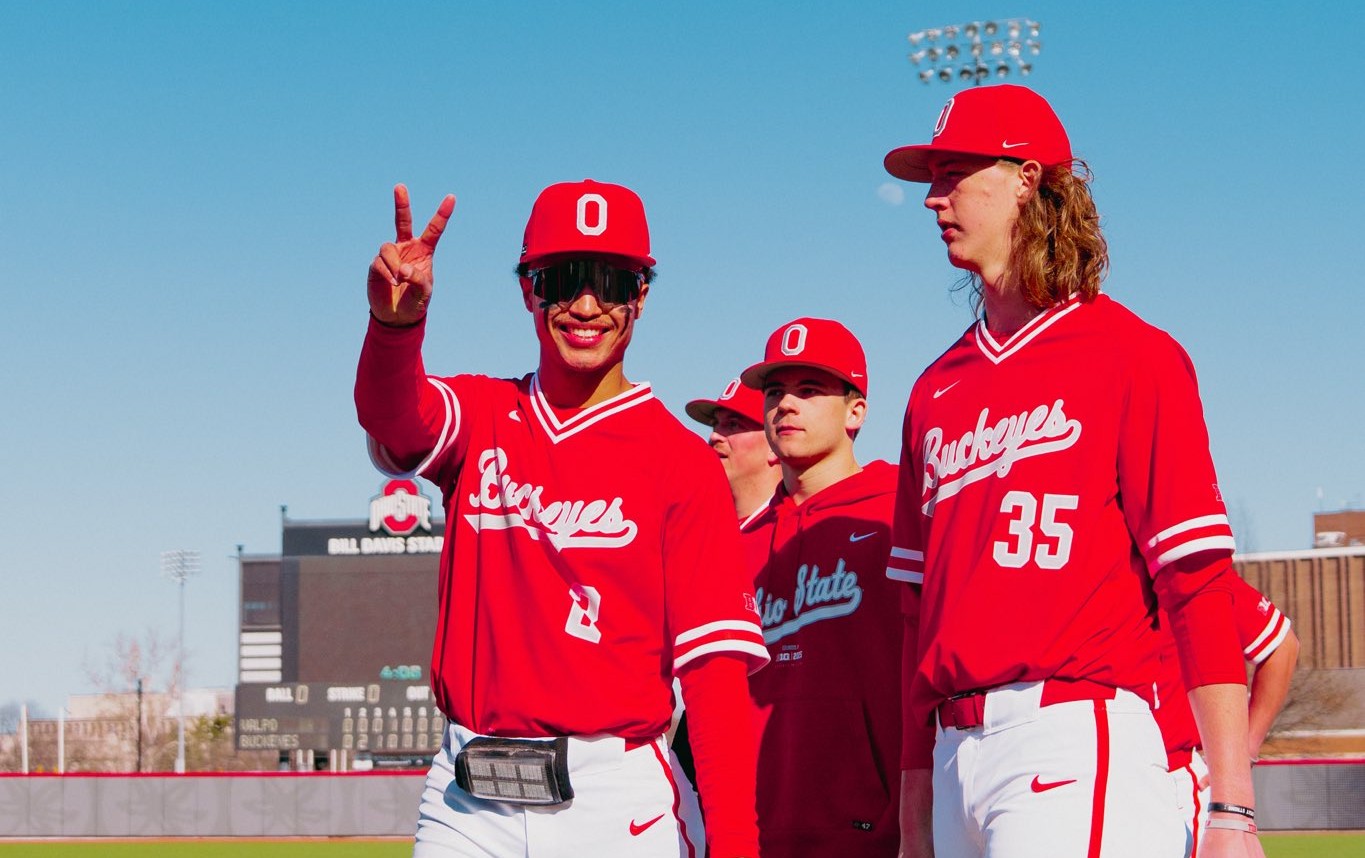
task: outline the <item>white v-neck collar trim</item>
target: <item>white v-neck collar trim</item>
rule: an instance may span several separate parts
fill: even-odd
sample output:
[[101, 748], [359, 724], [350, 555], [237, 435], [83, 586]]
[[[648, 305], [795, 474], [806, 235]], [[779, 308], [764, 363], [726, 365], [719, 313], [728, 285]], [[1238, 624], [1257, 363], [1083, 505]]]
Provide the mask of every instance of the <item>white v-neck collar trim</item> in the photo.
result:
[[1078, 295], [1072, 295], [1067, 301], [1050, 308], [1034, 318], [1002, 342], [998, 341], [988, 329], [984, 318], [976, 324], [974, 333], [977, 347], [988, 360], [997, 365], [1017, 352], [1058, 321], [1081, 306], [1082, 302]]
[[533, 374], [530, 387], [530, 400], [533, 413], [553, 443], [558, 443], [618, 413], [653, 399], [652, 388], [648, 382], [643, 382], [609, 399], [578, 412], [566, 419], [561, 420], [545, 397], [539, 382], [538, 374]]

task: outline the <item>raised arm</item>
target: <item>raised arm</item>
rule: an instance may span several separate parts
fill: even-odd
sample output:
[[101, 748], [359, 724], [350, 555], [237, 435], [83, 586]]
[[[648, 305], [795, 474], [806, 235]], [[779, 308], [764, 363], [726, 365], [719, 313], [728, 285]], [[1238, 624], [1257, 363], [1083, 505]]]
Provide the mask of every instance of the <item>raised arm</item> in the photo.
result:
[[368, 294], [371, 312], [378, 321], [389, 326], [403, 326], [415, 324], [425, 317], [434, 286], [432, 262], [436, 247], [455, 208], [455, 196], [446, 195], [420, 237], [413, 238], [411, 209], [407, 188], [400, 183], [394, 189], [396, 239], [381, 246], [369, 269]]
[[421, 358], [425, 316], [433, 288], [432, 257], [454, 207], [454, 196], [446, 196], [420, 237], [413, 239], [408, 191], [401, 183], [394, 190], [396, 241], [383, 244], [368, 270], [367, 289], [372, 321], [360, 356], [355, 392], [358, 419], [370, 437], [372, 459], [382, 471], [392, 474], [406, 473], [418, 467], [449, 433], [453, 413], [446, 398], [430, 389]]

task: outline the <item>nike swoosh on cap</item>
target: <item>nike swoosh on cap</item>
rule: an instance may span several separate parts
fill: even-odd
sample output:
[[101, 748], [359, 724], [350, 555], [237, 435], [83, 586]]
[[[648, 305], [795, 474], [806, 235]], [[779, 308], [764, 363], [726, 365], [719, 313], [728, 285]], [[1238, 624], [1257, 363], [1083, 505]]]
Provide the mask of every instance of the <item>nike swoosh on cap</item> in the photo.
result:
[[1029, 145], [1029, 141], [1015, 143], [1011, 143], [1007, 141], [1002, 141], [1001, 146], [1002, 148], [1007, 149], [1017, 148], [1023, 146]]

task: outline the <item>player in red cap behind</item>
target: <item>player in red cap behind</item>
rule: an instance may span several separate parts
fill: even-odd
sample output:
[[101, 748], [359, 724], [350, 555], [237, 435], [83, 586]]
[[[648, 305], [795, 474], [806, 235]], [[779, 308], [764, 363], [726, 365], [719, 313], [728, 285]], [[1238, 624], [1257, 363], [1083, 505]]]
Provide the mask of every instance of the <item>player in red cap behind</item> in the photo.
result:
[[859, 464], [853, 446], [867, 411], [868, 374], [864, 349], [848, 328], [832, 320], [801, 317], [778, 328], [767, 340], [764, 360], [741, 373], [744, 385], [763, 392], [764, 427], [769, 445], [782, 464], [782, 481], [770, 503], [740, 523], [746, 559], [752, 570], [771, 666], [750, 677], [760, 736], [757, 803], [761, 853], [766, 858], [837, 856], [844, 858], [895, 858], [900, 841], [897, 823], [901, 718], [900, 699], [902, 633], [897, 584], [885, 576], [896, 487], [896, 467], [880, 460]]
[[980, 318], [915, 382], [907, 407], [890, 576], [906, 582], [907, 680], [902, 822], [906, 855], [940, 857], [1181, 856], [1183, 837], [1152, 706], [1159, 662], [1156, 603], [1167, 610], [1211, 772], [1212, 803], [1203, 856], [1258, 856], [1253, 788], [1248, 761], [1245, 674], [1232, 607], [1234, 542], [1213, 466], [1193, 367], [1175, 340], [1099, 292], [1109, 259], [1084, 164], [1074, 158], [1066, 131], [1047, 101], [1026, 87], [1003, 85], [963, 90], [942, 109], [929, 144], [900, 147], [884, 157], [891, 175], [929, 185], [926, 198], [952, 265], [967, 272], [975, 287]]
[[[524, 307], [533, 315], [539, 346], [538, 371], [516, 379], [427, 376], [421, 358], [435, 249], [455, 205], [448, 195], [422, 234], [414, 239], [407, 190], [395, 188], [396, 241], [382, 245], [367, 278], [371, 319], [357, 374], [356, 404], [376, 465], [390, 474], [420, 474], [441, 487], [448, 526], [440, 570], [432, 684], [450, 728], [430, 770], [421, 803], [414, 855], [506, 858], [543, 855], [755, 856], [753, 736], [729, 725], [748, 716], [747, 673], [768, 661], [750, 587], [739, 562], [739, 544], [723, 473], [714, 455], [655, 399], [648, 384], [629, 382], [622, 363], [654, 275], [647, 225], [639, 196], [619, 185], [585, 181], [552, 185], [539, 194], [528, 222], [518, 270]], [[678, 770], [665, 741], [675, 675], [686, 693], [692, 718], [692, 744], [706, 805], [705, 839], [692, 787]]]
[[720, 459], [730, 486], [737, 516], [741, 522], [768, 503], [782, 478], [782, 472], [764, 434], [764, 413], [762, 393], [741, 383], [739, 378], [730, 381], [715, 400], [699, 399], [686, 403], [685, 410], [689, 417], [711, 428], [709, 443]]

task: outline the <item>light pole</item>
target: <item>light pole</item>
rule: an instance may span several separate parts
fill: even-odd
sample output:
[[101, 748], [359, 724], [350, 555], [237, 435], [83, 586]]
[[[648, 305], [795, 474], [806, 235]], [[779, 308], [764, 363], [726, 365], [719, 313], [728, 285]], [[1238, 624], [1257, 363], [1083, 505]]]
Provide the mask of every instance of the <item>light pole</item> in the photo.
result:
[[185, 584], [187, 579], [199, 571], [200, 563], [200, 555], [198, 551], [182, 550], [161, 552], [161, 565], [162, 575], [179, 584], [179, 653], [177, 659], [176, 673], [178, 722], [177, 756], [175, 763], [175, 773], [185, 772], [184, 700], [184, 630]]
[[919, 79], [927, 85], [936, 80], [947, 83], [955, 80], [979, 86], [992, 76], [1005, 79], [1012, 73], [1027, 77], [1032, 71], [1032, 58], [1041, 52], [1042, 44], [1038, 38], [1041, 26], [1037, 21], [1025, 17], [951, 24], [910, 33], [907, 38], [913, 48], [907, 59], [918, 68]]

